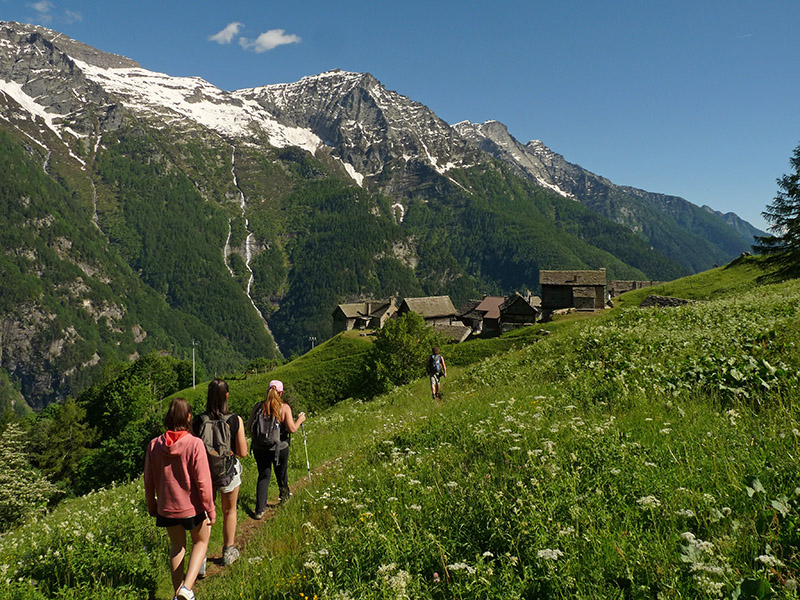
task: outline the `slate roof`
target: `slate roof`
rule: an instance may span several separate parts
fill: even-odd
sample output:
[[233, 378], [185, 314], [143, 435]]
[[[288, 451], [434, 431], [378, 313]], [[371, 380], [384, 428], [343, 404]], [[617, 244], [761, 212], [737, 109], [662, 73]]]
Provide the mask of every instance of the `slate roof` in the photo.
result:
[[472, 329], [462, 324], [440, 325], [433, 325], [434, 330], [446, 336], [454, 342], [458, 343], [462, 342], [472, 333]]
[[554, 270], [539, 270], [539, 277], [540, 285], [556, 285], [579, 286], [593, 286], [606, 284], [606, 273], [604, 269], [599, 270], [568, 270], [564, 271]]
[[410, 311], [415, 312], [425, 318], [432, 318], [450, 316], [455, 316], [457, 312], [449, 296], [430, 296], [432, 297], [409, 298], [405, 298], [403, 303]]
[[[369, 302], [349, 303], [338, 305], [336, 310], [341, 310], [345, 317], [349, 319], [354, 318], [378, 317], [383, 315], [391, 306], [391, 300], [374, 300]], [[367, 311], [371, 308], [371, 312]]]

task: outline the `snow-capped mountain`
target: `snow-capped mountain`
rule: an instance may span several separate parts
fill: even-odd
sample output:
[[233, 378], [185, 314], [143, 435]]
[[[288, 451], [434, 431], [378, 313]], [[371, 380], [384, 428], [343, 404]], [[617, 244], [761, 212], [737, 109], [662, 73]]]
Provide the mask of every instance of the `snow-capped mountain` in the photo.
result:
[[500, 122], [447, 124], [424, 105], [385, 87], [372, 75], [335, 70], [291, 82], [226, 92], [199, 77], [176, 77], [147, 70], [133, 60], [102, 52], [46, 28], [0, 21], [0, 162], [9, 173], [0, 182], [0, 276], [6, 296], [0, 295], [0, 402], [8, 379], [39, 407], [84, 385], [107, 357], [125, 360], [147, 351], [169, 349], [177, 356], [199, 339], [209, 365], [223, 372], [278, 353], [301, 353], [310, 336], [322, 340], [331, 334], [330, 311], [346, 297], [451, 294], [455, 302], [486, 294], [537, 288], [539, 268], [605, 268], [617, 278], [673, 278], [723, 262], [750, 248], [746, 229], [729, 216], [706, 211], [682, 199], [618, 186], [573, 164], [538, 141], [520, 144]]
[[[324, 147], [342, 162], [347, 173], [361, 186], [365, 179], [380, 177], [388, 163], [393, 165], [399, 182], [423, 162], [441, 174], [454, 167], [465, 167], [481, 158], [457, 132], [425, 106], [384, 88], [373, 76], [336, 70], [290, 83], [226, 92], [198, 77], [174, 77], [142, 68], [134, 61], [100, 52], [43, 27], [6, 23], [0, 26], [0, 92], [42, 121], [60, 137], [95, 138], [120, 126], [117, 110], [125, 110], [160, 127], [190, 128], [199, 126], [245, 143], [256, 137], [275, 147], [297, 146], [313, 154]], [[96, 120], [91, 117], [99, 110], [107, 115]], [[384, 187], [402, 192], [403, 184]]]

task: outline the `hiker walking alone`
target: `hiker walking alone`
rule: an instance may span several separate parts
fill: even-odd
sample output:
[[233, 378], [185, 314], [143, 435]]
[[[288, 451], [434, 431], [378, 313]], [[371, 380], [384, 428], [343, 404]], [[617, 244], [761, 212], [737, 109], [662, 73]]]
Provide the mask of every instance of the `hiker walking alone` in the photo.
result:
[[446, 364], [444, 359], [439, 352], [439, 348], [435, 345], [432, 349], [432, 353], [429, 357], [427, 363], [427, 372], [430, 378], [432, 399], [441, 399], [441, 378], [446, 376]]
[[268, 492], [272, 470], [274, 469], [280, 492], [280, 502], [282, 503], [289, 499], [290, 492], [288, 484], [288, 465], [290, 434], [296, 432], [306, 419], [305, 412], [299, 413], [297, 421], [293, 420], [291, 407], [282, 400], [284, 386], [280, 380], [271, 380], [265, 401], [256, 403], [246, 425], [252, 436], [252, 452], [257, 464], [258, 472], [256, 506], [254, 519], [262, 519], [267, 508]]
[[[170, 543], [170, 566], [175, 599], [194, 600], [193, 587], [206, 554], [211, 528], [216, 518], [211, 479], [206, 451], [202, 441], [190, 434], [192, 414], [188, 402], [182, 398], [174, 398], [164, 419], [165, 433], [150, 441], [145, 458], [144, 481], [146, 502], [149, 514], [156, 518], [156, 526], [166, 528]], [[188, 566], [184, 574], [186, 547], [186, 530], [191, 534], [192, 548]]]
[[[193, 433], [204, 442], [208, 457], [214, 491], [220, 493], [221, 499], [223, 533], [222, 566], [230, 566], [239, 556], [239, 551], [234, 544], [237, 524], [237, 506], [242, 469], [239, 457], [244, 458], [248, 451], [243, 421], [241, 417], [230, 412], [228, 407], [229, 387], [224, 380], [216, 378], [209, 383], [205, 412], [197, 416], [193, 423]], [[205, 575], [205, 562], [200, 573], [201, 578]]]

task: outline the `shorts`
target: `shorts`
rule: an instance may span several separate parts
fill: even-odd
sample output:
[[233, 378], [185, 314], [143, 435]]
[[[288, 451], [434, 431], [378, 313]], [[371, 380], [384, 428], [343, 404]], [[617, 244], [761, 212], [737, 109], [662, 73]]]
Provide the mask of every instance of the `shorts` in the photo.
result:
[[156, 527], [170, 527], [178, 525], [182, 526], [185, 530], [190, 531], [205, 522], [208, 514], [204, 511], [192, 517], [182, 518], [171, 518], [165, 517], [160, 514], [156, 515]]
[[241, 485], [241, 480], [242, 466], [240, 461], [237, 457], [234, 469], [234, 476], [231, 482], [227, 485], [216, 488], [219, 492], [224, 493], [229, 493], [233, 491]]
[[441, 375], [435, 374], [431, 374], [430, 377], [430, 382], [432, 386], [436, 386], [440, 385]]

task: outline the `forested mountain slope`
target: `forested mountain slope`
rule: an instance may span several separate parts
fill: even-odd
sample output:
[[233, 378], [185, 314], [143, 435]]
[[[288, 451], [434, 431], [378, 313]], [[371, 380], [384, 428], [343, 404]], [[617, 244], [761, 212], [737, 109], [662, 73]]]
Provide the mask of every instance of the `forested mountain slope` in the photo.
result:
[[[589, 209], [551, 185], [525, 177], [508, 162], [491, 156], [424, 106], [384, 87], [372, 75], [332, 71], [287, 84], [227, 92], [199, 78], [175, 77], [142, 69], [134, 60], [101, 52], [45, 28], [0, 22], [0, 129], [5, 172], [26, 175], [1, 178], [2, 279], [0, 353], [0, 395], [8, 401], [25, 399], [37, 406], [82, 390], [104, 363], [159, 349], [185, 358], [195, 345], [198, 359], [212, 374], [243, 366], [256, 357], [290, 356], [308, 350], [310, 336], [322, 340], [331, 335], [331, 312], [338, 302], [361, 296], [450, 294], [456, 304], [482, 294], [537, 290], [539, 268], [607, 268], [611, 278], [669, 279], [694, 271], [710, 260], [672, 229], [647, 231]], [[738, 246], [721, 248], [712, 240], [714, 262], [738, 254]], [[662, 251], [653, 241], [660, 235], [673, 241], [673, 252]]]

